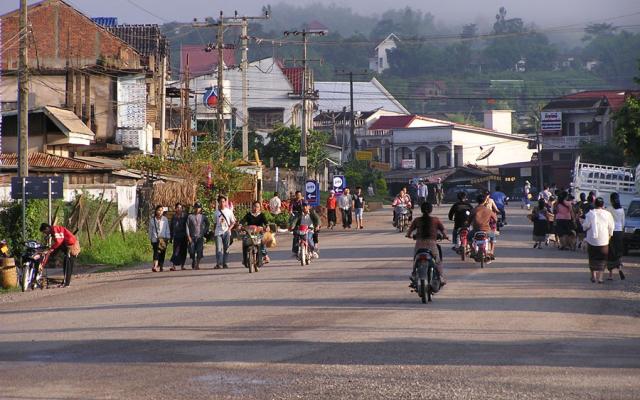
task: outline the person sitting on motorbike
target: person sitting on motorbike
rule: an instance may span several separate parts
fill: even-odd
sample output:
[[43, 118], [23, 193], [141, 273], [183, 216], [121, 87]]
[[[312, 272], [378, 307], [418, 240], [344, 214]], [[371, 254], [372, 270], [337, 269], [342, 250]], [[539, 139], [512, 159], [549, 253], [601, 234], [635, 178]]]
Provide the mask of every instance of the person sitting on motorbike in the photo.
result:
[[398, 207], [405, 207], [409, 214], [409, 220], [412, 220], [411, 202], [411, 198], [407, 193], [405, 188], [403, 188], [394, 199], [392, 203], [393, 209], [393, 227], [397, 226], [398, 212]]
[[[316, 244], [318, 243], [318, 234], [321, 227], [320, 222], [320, 218], [315, 211], [312, 210], [310, 204], [306, 202], [302, 202], [302, 213], [296, 217], [290, 229], [294, 231], [298, 231], [301, 225], [305, 225], [308, 227], [307, 236], [307, 242], [314, 258], [318, 258], [319, 257]], [[296, 257], [298, 250], [298, 238], [294, 234], [294, 246]]]
[[60, 226], [52, 226], [46, 223], [42, 223], [39, 230], [45, 235], [50, 235], [52, 240], [50, 248], [39, 267], [44, 268], [48, 262], [51, 255], [57, 252], [62, 252], [65, 257], [63, 267], [64, 280], [61, 286], [66, 287], [70, 284], [76, 259], [80, 252], [80, 245], [78, 240], [73, 233], [64, 227]]
[[472, 229], [469, 233], [468, 240], [471, 241], [475, 233], [480, 232], [486, 232], [490, 240], [489, 253], [490, 258], [494, 259], [493, 251], [494, 249], [492, 245], [495, 240], [495, 231], [492, 230], [492, 220], [497, 221], [497, 215], [491, 208], [487, 206], [486, 197], [485, 195], [478, 195], [477, 199], [478, 206], [473, 211], [471, 215], [471, 223]]
[[503, 225], [507, 225], [506, 214], [506, 205], [508, 201], [506, 194], [501, 191], [501, 186], [497, 185], [494, 192], [493, 192], [490, 197], [494, 202], [502, 218]]
[[[261, 204], [259, 201], [255, 201], [252, 205], [251, 211], [246, 213], [246, 215], [240, 220], [241, 224], [247, 227], [252, 226], [256, 226], [256, 233], [269, 232], [270, 230], [265, 216], [261, 211]], [[243, 263], [248, 269], [247, 256], [249, 245], [243, 240], [242, 251], [243, 259]], [[269, 259], [266, 247], [264, 243], [261, 243], [260, 248], [260, 252], [263, 256], [263, 260], [265, 264], [269, 263]]]
[[454, 221], [453, 236], [453, 244], [454, 242], [453, 250], [457, 250], [458, 240], [458, 230], [461, 228], [468, 228], [470, 224], [470, 217], [474, 207], [469, 203], [466, 192], [462, 191], [457, 194], [458, 201], [454, 203], [449, 212], [448, 217], [450, 221]]
[[[414, 230], [416, 234], [415, 239], [416, 241], [414, 251], [414, 256], [420, 249], [428, 249], [434, 258], [437, 270], [440, 276], [442, 285], [446, 284], [440, 251], [437, 242], [439, 235], [444, 239], [448, 239], [445, 229], [439, 218], [430, 215], [433, 210], [432, 204], [428, 202], [424, 202], [421, 206], [422, 216], [414, 219], [407, 232], [406, 237], [413, 238]], [[415, 262], [414, 264], [411, 278], [412, 284], [415, 284]]]

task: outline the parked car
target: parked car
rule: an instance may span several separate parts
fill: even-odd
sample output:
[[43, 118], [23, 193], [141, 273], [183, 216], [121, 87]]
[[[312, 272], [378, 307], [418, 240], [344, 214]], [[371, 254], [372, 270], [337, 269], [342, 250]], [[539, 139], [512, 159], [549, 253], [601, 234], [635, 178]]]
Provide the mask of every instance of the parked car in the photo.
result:
[[624, 244], [624, 254], [627, 255], [631, 249], [640, 249], [640, 198], [636, 198], [631, 201], [627, 210], [626, 209], [624, 232], [623, 242]]
[[444, 197], [444, 203], [453, 203], [457, 201], [457, 196], [459, 192], [464, 191], [467, 195], [469, 200], [473, 203], [475, 200], [478, 194], [480, 194], [480, 189], [477, 188], [471, 185], [457, 185], [446, 189]]

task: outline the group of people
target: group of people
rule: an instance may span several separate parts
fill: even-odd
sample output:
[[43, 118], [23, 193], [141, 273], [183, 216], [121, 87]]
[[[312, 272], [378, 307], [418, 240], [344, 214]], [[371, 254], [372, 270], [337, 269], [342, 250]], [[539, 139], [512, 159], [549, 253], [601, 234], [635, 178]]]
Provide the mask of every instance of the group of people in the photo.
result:
[[364, 215], [365, 201], [362, 189], [359, 185], [352, 194], [348, 186], [338, 197], [333, 189], [330, 192], [326, 202], [327, 218], [327, 225], [328, 229], [334, 229], [337, 224], [337, 210], [340, 210], [342, 225], [344, 230], [352, 229], [353, 221], [355, 216], [355, 229], [364, 229]]
[[624, 210], [620, 203], [620, 196], [616, 193], [611, 193], [610, 198], [611, 209], [607, 210], [604, 205], [604, 199], [596, 196], [594, 192], [580, 194], [579, 200], [575, 199], [573, 195], [564, 190], [555, 190], [545, 185], [543, 191], [539, 194], [537, 203], [528, 218], [533, 222], [533, 247], [541, 249], [544, 243], [547, 247], [552, 240], [560, 250], [576, 250], [586, 241], [592, 282], [603, 283], [603, 277], [605, 268], [609, 270], [608, 279], [613, 280], [613, 271], [617, 269], [621, 279], [625, 279], [622, 262], [625, 215]]

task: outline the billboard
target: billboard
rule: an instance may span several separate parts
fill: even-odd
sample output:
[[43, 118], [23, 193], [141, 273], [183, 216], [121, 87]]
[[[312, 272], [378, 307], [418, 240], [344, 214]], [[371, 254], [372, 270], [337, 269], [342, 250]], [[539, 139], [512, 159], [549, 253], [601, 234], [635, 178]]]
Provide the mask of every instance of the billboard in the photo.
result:
[[320, 205], [320, 187], [318, 181], [312, 180], [307, 180], [305, 186], [305, 201], [309, 203], [312, 207], [316, 207]]
[[401, 162], [401, 168], [404, 169], [415, 169], [416, 167], [416, 160], [414, 159], [402, 159]]
[[146, 108], [147, 95], [145, 78], [144, 74], [134, 76], [117, 77], [117, 116], [116, 143], [128, 148], [134, 148], [147, 151], [147, 135], [145, 130], [147, 117], [146, 113], [147, 107]]
[[332, 188], [335, 192], [336, 197], [337, 196], [341, 196], [344, 191], [346, 187], [346, 180], [344, 176], [342, 175], [334, 175], [332, 181]]
[[357, 151], [356, 150], [355, 155], [356, 160], [363, 161], [372, 161], [373, 159], [373, 155], [372, 151]]
[[546, 111], [548, 112], [542, 111], [540, 121], [541, 132], [546, 133], [557, 133], [561, 132], [562, 128], [562, 113], [553, 111], [553, 112]]

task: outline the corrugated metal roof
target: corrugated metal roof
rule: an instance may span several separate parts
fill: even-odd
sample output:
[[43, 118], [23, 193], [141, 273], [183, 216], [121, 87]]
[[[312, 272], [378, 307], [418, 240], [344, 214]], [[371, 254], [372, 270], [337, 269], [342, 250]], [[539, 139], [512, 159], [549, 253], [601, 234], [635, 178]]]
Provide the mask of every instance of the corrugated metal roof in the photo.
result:
[[[366, 82], [353, 82], [354, 100], [354, 110], [362, 112], [370, 111], [380, 109], [405, 114], [409, 114], [408, 110], [404, 107], [374, 78], [370, 81]], [[323, 110], [341, 111], [343, 107], [349, 107], [350, 103], [350, 83], [346, 81], [331, 82], [327, 81], [316, 81], [314, 85], [319, 97], [317, 101], [318, 109]]]
[[99, 25], [100, 25], [107, 28], [115, 26], [119, 23], [117, 17], [91, 17], [92, 21]]
[[151, 56], [149, 55], [160, 56], [169, 55], [169, 43], [165, 35], [161, 31], [159, 26], [155, 24], [136, 24], [134, 25], [120, 25], [108, 26], [107, 29], [118, 37], [132, 46], [140, 53], [145, 56]]
[[[43, 153], [30, 153], [28, 162], [29, 167], [38, 168], [62, 169], [66, 170], [71, 169], [79, 170], [92, 169], [94, 167], [84, 162], [64, 157]], [[0, 168], [17, 167], [18, 157], [16, 153], [0, 153]]]
[[280, 67], [283, 73], [291, 84], [292, 85], [294, 94], [300, 95], [302, 93], [303, 75], [303, 67]]

